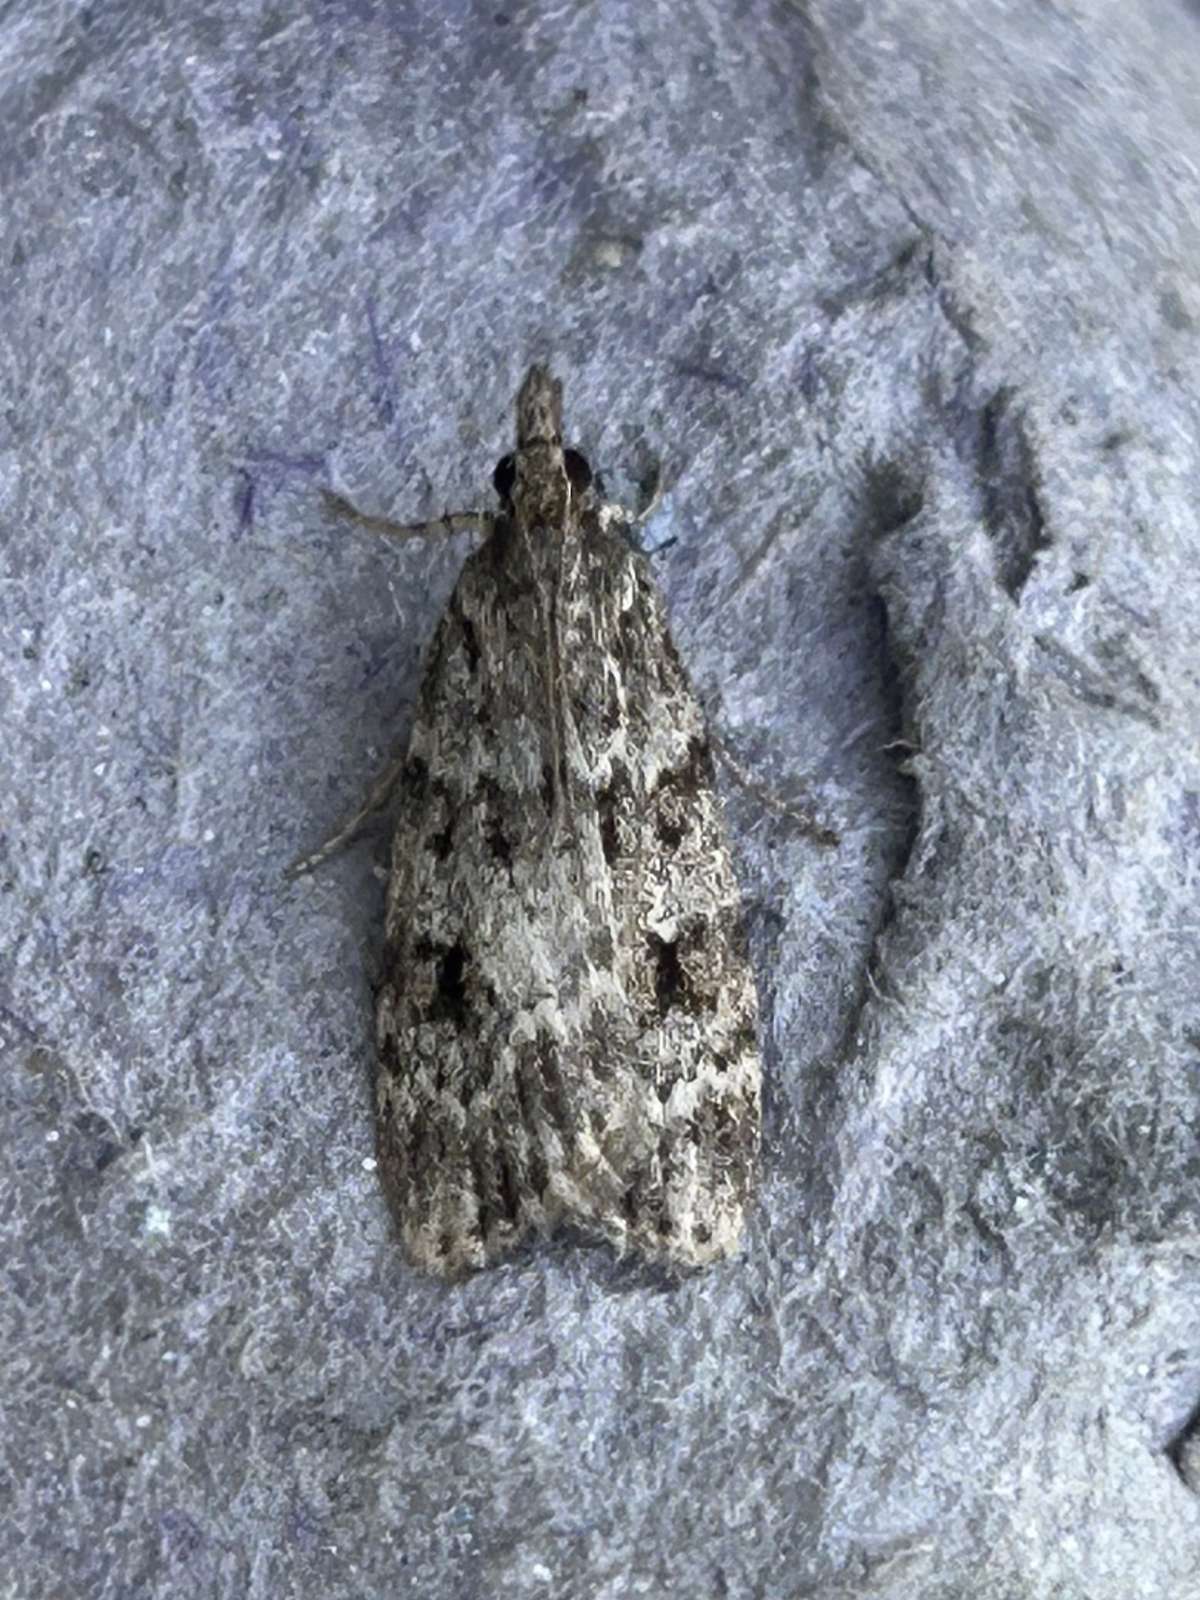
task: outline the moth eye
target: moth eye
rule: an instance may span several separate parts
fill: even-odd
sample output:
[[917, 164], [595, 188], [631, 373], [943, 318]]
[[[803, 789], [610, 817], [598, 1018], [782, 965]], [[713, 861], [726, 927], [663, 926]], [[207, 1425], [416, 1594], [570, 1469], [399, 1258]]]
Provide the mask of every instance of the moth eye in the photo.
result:
[[592, 473], [589, 464], [583, 455], [576, 451], [568, 449], [564, 453], [564, 464], [572, 489], [577, 493], [581, 493], [587, 489], [592, 480]]
[[514, 455], [510, 453], [499, 460], [493, 472], [493, 484], [497, 493], [502, 500], [510, 499], [515, 483], [516, 472]]

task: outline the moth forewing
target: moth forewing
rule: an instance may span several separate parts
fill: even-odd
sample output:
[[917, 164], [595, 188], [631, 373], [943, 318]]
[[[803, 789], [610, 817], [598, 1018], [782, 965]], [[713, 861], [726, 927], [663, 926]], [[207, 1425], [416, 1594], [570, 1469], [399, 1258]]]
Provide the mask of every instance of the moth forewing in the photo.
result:
[[447, 1276], [490, 1263], [528, 1234], [568, 1222], [652, 1259], [690, 1268], [718, 1260], [737, 1247], [758, 1152], [760, 1075], [755, 994], [703, 716], [674, 646], [648, 565], [617, 528], [613, 509], [592, 503], [587, 463], [561, 445], [561, 385], [534, 365], [518, 393], [516, 449], [495, 472], [502, 510], [484, 544], [467, 561], [430, 649], [403, 773], [389, 887], [384, 978], [378, 1001], [378, 1137], [381, 1170], [408, 1257], [419, 1267]]

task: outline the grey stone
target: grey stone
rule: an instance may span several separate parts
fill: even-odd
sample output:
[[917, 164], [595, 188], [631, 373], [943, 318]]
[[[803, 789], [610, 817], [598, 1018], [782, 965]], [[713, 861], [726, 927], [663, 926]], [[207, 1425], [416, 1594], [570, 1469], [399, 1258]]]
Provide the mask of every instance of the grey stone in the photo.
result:
[[[0, 1031], [4, 1112], [0, 1571], [16, 1597], [777, 1596], [1094, 1600], [1199, 1596], [1200, 834], [1197, 584], [1200, 12], [1191, 4], [838, 3], [358, 4], [76, 7], [32, 0], [3, 19], [0, 412], [5, 757], [0, 767]], [[370, 1163], [371, 995], [382, 917], [385, 826], [304, 883], [281, 873], [352, 808], [406, 731], [422, 650], [467, 546], [394, 547], [321, 517], [320, 486], [406, 519], [484, 502], [517, 380], [536, 357], [564, 376], [572, 439], [627, 501], [665, 464], [669, 491], [648, 532], [682, 654], [738, 767], [724, 774], [764, 1007], [767, 1092], [762, 1188], [740, 1259], [681, 1284], [565, 1238], [449, 1290], [403, 1267]], [[837, 828], [841, 845], [823, 849], [761, 790]]]

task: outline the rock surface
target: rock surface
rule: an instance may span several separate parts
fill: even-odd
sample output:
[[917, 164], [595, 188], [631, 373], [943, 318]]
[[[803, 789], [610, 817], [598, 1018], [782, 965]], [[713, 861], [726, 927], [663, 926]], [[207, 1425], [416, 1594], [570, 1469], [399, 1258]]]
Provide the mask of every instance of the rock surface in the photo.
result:
[[[0, 481], [4, 583], [0, 1027], [4, 1120], [0, 1570], [20, 1597], [775, 1596], [1099, 1600], [1200, 1595], [1200, 1159], [1200, 606], [1197, 594], [1200, 11], [1181, 0], [1137, 5], [606, 0], [588, 6], [356, 3], [65, 7], [37, 0], [4, 19]], [[383, 828], [310, 880], [285, 884], [282, 867], [333, 828], [405, 735], [422, 651], [466, 545], [390, 546], [321, 517], [320, 486], [404, 518], [483, 502], [521, 372], [541, 356], [566, 378], [569, 428], [618, 499], [635, 500], [662, 461], [669, 490], [648, 531], [681, 651], [743, 778], [724, 775], [762, 995], [768, 1080], [762, 1191], [740, 1259], [682, 1284], [562, 1239], [451, 1290], [418, 1279], [400, 1263], [370, 1159], [371, 986], [379, 955]], [[763, 789], [838, 830], [823, 849]]]

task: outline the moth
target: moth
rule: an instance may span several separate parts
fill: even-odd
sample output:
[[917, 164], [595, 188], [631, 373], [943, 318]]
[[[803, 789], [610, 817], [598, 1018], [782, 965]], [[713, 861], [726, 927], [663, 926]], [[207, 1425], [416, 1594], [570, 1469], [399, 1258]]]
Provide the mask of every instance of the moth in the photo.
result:
[[480, 521], [486, 538], [465, 564], [429, 649], [399, 784], [377, 1019], [378, 1164], [407, 1258], [418, 1268], [449, 1278], [496, 1261], [525, 1238], [569, 1225], [654, 1261], [694, 1268], [725, 1258], [737, 1246], [754, 1179], [760, 1133], [760, 1072], [756, 997], [704, 717], [676, 650], [647, 560], [627, 538], [630, 516], [599, 501], [585, 457], [562, 446], [562, 385], [535, 364], [516, 397], [516, 448], [494, 470], [499, 513], [442, 518], [450, 527]]

